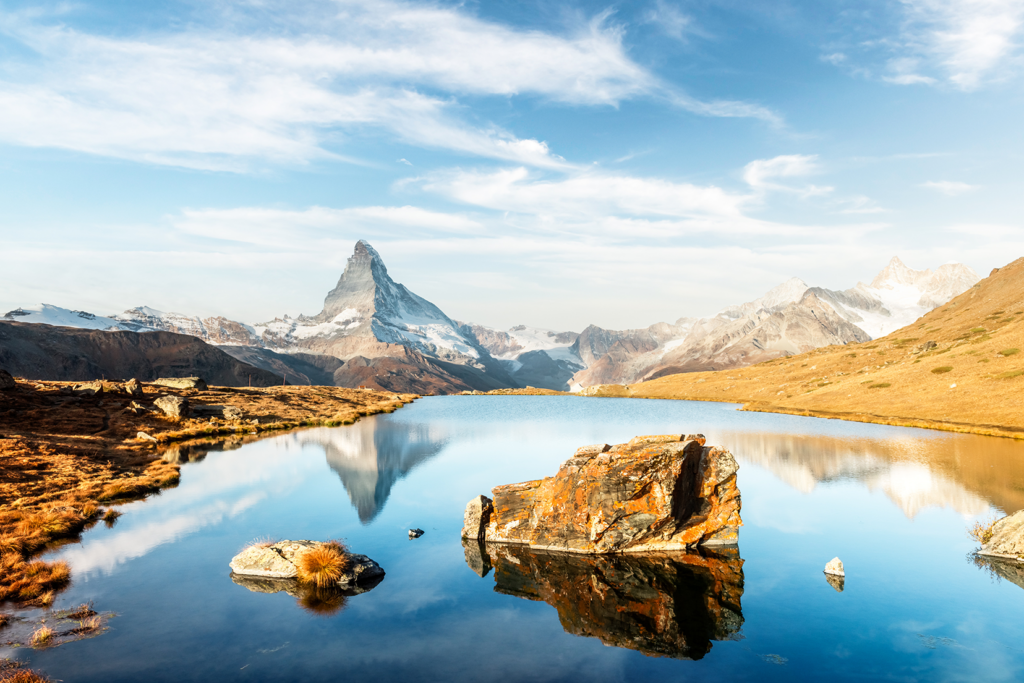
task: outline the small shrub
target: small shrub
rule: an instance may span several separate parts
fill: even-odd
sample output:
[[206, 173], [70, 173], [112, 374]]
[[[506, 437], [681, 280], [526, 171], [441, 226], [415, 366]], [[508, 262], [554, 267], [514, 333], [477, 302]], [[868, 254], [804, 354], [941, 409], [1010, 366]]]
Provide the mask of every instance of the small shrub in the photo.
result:
[[1002, 350], [998, 353], [1003, 357], [1015, 355], [1019, 353], [1019, 349], [1015, 348], [1010, 348]]
[[891, 386], [891, 383], [875, 383], [877, 384], [873, 384], [868, 387], [870, 389], [887, 388]]
[[42, 647], [51, 643], [56, 633], [52, 629], [45, 625], [43, 625], [32, 634], [30, 643], [34, 647]]
[[107, 523], [108, 526], [113, 526], [114, 522], [123, 514], [121, 512], [115, 509], [108, 509], [103, 516], [103, 521]]
[[989, 542], [993, 534], [993, 527], [997, 520], [990, 520], [986, 522], [975, 522], [973, 526], [967, 528], [967, 532], [969, 536], [983, 546]]
[[314, 585], [321, 588], [334, 585], [348, 566], [348, 559], [341, 543], [337, 541], [331, 541], [319, 545], [302, 553], [296, 557], [296, 567], [298, 578], [301, 582]]
[[942, 374], [947, 373], [953, 370], [953, 366], [941, 366], [932, 369], [931, 372], [934, 374]]

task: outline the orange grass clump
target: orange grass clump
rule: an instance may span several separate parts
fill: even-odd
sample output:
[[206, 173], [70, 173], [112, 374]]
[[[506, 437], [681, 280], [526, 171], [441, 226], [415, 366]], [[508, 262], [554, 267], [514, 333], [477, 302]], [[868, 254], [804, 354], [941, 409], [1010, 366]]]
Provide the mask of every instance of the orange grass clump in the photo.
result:
[[336, 584], [344, 572], [348, 568], [349, 562], [344, 546], [339, 541], [329, 541], [296, 556], [296, 568], [299, 581], [322, 588]]
[[31, 641], [31, 645], [34, 647], [43, 647], [51, 643], [56, 633], [52, 629], [45, 625], [43, 625], [32, 634]]
[[15, 661], [9, 660], [0, 660], [0, 683], [51, 683], [49, 679], [33, 671], [21, 668], [21, 664]]

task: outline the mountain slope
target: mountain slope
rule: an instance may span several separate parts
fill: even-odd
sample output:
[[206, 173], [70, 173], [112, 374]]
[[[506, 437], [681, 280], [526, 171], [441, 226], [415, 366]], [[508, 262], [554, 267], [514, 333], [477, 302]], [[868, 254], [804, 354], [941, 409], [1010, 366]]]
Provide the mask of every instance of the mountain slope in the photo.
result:
[[598, 389], [592, 393], [643, 397], [726, 401], [746, 403], [748, 409], [827, 416], [855, 420], [1024, 437], [1024, 303], [1024, 257], [1000, 269], [944, 305], [911, 324], [877, 340], [838, 347], [833, 346], [740, 369], [672, 375], [628, 387]]
[[141, 333], [124, 331], [106, 331], [2, 321], [0, 325], [0, 366], [12, 374], [32, 379], [62, 381], [78, 381], [135, 377], [144, 382], [164, 377], [201, 376], [211, 385], [273, 387], [283, 382], [281, 376], [238, 361], [217, 348], [191, 336], [162, 332]]
[[579, 339], [579, 355], [589, 367], [577, 373], [572, 380], [577, 388], [608, 383], [632, 383], [676, 373], [737, 368], [782, 356], [801, 353], [827, 345], [863, 342], [901, 327], [974, 284], [979, 277], [963, 264], [948, 264], [934, 270], [913, 271], [895, 256], [871, 283], [842, 291], [811, 287], [798, 278], [789, 279], [754, 301], [723, 309], [714, 318], [683, 318], [673, 326], [662, 323], [643, 330], [610, 331], [590, 326]]
[[461, 332], [468, 338], [473, 339], [494, 358], [502, 362], [511, 377], [521, 386], [530, 386], [567, 392], [572, 376], [586, 366], [575, 351], [575, 343], [579, 336], [576, 332], [560, 332], [521, 325], [517, 325], [506, 332], [474, 324], [459, 323]]

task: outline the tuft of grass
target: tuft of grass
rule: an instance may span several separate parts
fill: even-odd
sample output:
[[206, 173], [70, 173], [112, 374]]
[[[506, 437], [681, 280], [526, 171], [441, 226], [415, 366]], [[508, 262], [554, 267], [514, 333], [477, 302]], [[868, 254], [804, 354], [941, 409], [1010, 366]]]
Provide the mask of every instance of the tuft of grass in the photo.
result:
[[947, 373], [953, 370], [953, 366], [941, 366], [932, 369], [931, 372], [934, 374], [942, 374]]
[[102, 518], [108, 528], [112, 528], [115, 524], [117, 520], [122, 514], [120, 511], [113, 509], [108, 509], [105, 513]]
[[887, 388], [891, 386], [891, 383], [877, 383], [875, 384], [871, 384], [868, 388], [870, 389]]
[[55, 633], [52, 629], [45, 625], [43, 625], [32, 634], [30, 642], [33, 647], [44, 647], [53, 641]]
[[64, 610], [57, 613], [58, 617], [80, 621], [95, 616], [97, 614], [93, 608], [93, 604], [90, 602], [88, 603], [83, 603], [77, 607], [71, 610]]
[[996, 376], [997, 379], [1009, 379], [1024, 375], [1024, 370], [1018, 370], [1006, 372]]
[[244, 551], [252, 548], [265, 549], [275, 544], [278, 540], [268, 537], [257, 537], [245, 545], [241, 550]]
[[0, 682], [5, 683], [51, 683], [51, 680], [31, 670], [21, 668], [21, 663], [14, 661], [5, 659], [0, 661]]
[[97, 632], [102, 626], [102, 619], [98, 616], [93, 616], [80, 621], [78, 626], [71, 630], [71, 633], [77, 635], [82, 635]]
[[983, 546], [990, 541], [993, 534], [993, 527], [997, 520], [993, 519], [986, 522], [976, 522], [970, 527], [968, 527], [967, 532], [969, 536]]
[[339, 541], [331, 541], [321, 544], [296, 556], [296, 568], [299, 581], [322, 588], [334, 585], [343, 574], [349, 563], [344, 547]]
[[987, 331], [986, 328], [982, 327], [975, 327], [970, 330], [971, 333], [983, 333]]
[[1015, 348], [1010, 348], [1002, 350], [998, 354], [1005, 357], [1010, 356], [1015, 355], [1019, 353], [1019, 349]]

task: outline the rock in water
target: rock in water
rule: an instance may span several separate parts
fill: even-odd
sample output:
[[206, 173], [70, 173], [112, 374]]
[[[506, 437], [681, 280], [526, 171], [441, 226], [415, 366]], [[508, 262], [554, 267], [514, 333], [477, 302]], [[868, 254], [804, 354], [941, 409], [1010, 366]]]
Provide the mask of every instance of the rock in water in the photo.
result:
[[991, 537], [982, 547], [980, 554], [985, 555], [1024, 558], [1024, 509], [996, 521], [991, 528]]
[[844, 565], [838, 557], [835, 557], [825, 565], [824, 574], [845, 577]]
[[152, 384], [174, 388], [185, 389], [194, 389], [205, 392], [208, 388], [207, 384], [202, 378], [196, 377], [188, 377], [186, 378], [160, 378], [153, 381]]
[[183, 397], [173, 396], [164, 396], [154, 400], [154, 405], [166, 414], [171, 417], [181, 418], [188, 417], [190, 413], [190, 408], [189, 401]]
[[610, 447], [584, 447], [562, 465], [554, 477], [493, 488], [493, 501], [482, 496], [471, 500], [466, 510], [463, 537], [489, 542], [523, 544], [532, 548], [592, 554], [686, 549], [701, 545], [736, 545], [741, 504], [736, 475], [739, 466], [729, 451], [705, 446], [704, 436], [673, 435], [636, 437], [628, 443]]
[[416, 528], [412, 529], [409, 529], [408, 534], [409, 532], [409, 538], [412, 539], [418, 538], [424, 534], [424, 531], [421, 529]]
[[[267, 545], [259, 544], [248, 547], [234, 557], [229, 565], [233, 573], [242, 576], [269, 579], [293, 579], [298, 575], [295, 564], [296, 556], [307, 550], [320, 546], [318, 542], [307, 540], [287, 540]], [[364, 555], [346, 553], [348, 566], [336, 584], [342, 588], [378, 579], [384, 576], [385, 572], [376, 562]]]
[[9, 390], [15, 388], [16, 383], [12, 375], [5, 370], [0, 369], [0, 390]]

